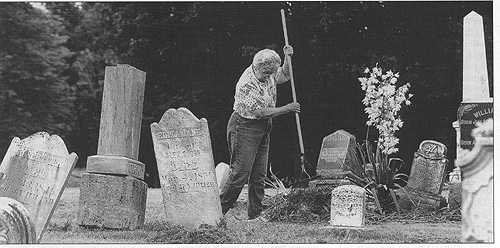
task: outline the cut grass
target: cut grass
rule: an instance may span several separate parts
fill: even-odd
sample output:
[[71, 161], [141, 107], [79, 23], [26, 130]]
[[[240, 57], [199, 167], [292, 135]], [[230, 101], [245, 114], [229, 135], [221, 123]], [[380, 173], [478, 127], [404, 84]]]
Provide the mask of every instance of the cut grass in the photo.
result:
[[[288, 221], [280, 221], [263, 223], [259, 222], [237, 221], [228, 220], [225, 227], [216, 228], [212, 227], [205, 227], [192, 230], [167, 224], [163, 207], [161, 189], [148, 189], [145, 222], [143, 229], [128, 231], [123, 231], [103, 229], [88, 229], [77, 226], [77, 218], [79, 194], [79, 188], [66, 188], [51, 219], [48, 227], [40, 243], [61, 243], [67, 244], [114, 243], [147, 244], [156, 243], [206, 243], [215, 244], [219, 243], [278, 244], [359, 243], [456, 243], [460, 242], [460, 222], [443, 220], [438, 222], [434, 221], [425, 222], [425, 217], [421, 222], [401, 221], [394, 216], [384, 221], [367, 221], [366, 228], [358, 230], [327, 228], [328, 224], [325, 220], [292, 222]], [[246, 215], [246, 203], [238, 202], [236, 211], [242, 215]]]

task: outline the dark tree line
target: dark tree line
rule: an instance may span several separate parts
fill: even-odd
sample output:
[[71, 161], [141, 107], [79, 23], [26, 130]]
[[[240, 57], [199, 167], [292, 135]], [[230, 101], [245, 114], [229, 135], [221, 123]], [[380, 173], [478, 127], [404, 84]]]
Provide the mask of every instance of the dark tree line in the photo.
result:
[[[411, 82], [412, 104], [401, 111], [404, 127], [396, 134], [400, 139], [400, 152], [395, 155], [405, 160], [407, 173], [420, 142], [425, 139], [439, 140], [448, 147], [450, 162], [455, 158], [455, 132], [452, 126], [462, 95], [462, 18], [473, 10], [484, 17], [489, 79], [492, 88], [493, 11], [492, 2], [232, 2], [45, 2], [46, 11], [34, 8], [28, 3], [0, 2], [0, 152], [2, 158], [12, 138], [16, 136], [23, 138], [39, 130], [62, 136], [70, 151], [75, 151], [80, 158], [77, 166], [84, 167], [86, 157], [96, 153], [105, 65], [129, 64], [147, 73], [139, 160], [147, 165], [148, 183], [157, 186], [156, 166], [149, 125], [158, 120], [168, 108], [186, 107], [199, 117], [208, 119], [216, 164], [229, 161], [225, 135], [227, 121], [232, 111], [234, 87], [241, 73], [250, 63], [254, 53], [263, 48], [274, 48], [282, 57], [284, 41], [279, 9], [286, 9], [289, 40], [294, 49], [293, 64], [298, 101], [302, 104], [301, 121], [307, 160], [315, 167], [323, 137], [339, 129], [343, 129], [355, 135], [358, 141], [365, 139], [367, 118], [361, 100], [364, 94], [357, 80], [365, 68], [378, 64], [384, 68], [399, 71], [401, 84]], [[298, 139], [293, 115], [276, 117], [273, 128], [270, 161], [281, 178], [298, 176]], [[278, 86], [278, 106], [292, 101], [290, 85]]]

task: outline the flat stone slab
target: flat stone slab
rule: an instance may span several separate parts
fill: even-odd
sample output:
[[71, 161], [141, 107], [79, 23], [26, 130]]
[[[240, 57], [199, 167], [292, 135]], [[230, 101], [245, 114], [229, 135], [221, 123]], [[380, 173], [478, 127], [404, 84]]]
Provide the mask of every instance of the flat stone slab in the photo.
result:
[[89, 227], [101, 227], [115, 229], [121, 229], [134, 230], [142, 227], [144, 223], [145, 215], [147, 192], [147, 183], [129, 176], [119, 176], [87, 173], [83, 173], [81, 180], [78, 219], [78, 225]]
[[90, 173], [111, 174], [130, 176], [144, 181], [145, 168], [145, 164], [142, 163], [136, 160], [120, 156], [95, 155], [87, 157], [87, 164], [86, 171]]

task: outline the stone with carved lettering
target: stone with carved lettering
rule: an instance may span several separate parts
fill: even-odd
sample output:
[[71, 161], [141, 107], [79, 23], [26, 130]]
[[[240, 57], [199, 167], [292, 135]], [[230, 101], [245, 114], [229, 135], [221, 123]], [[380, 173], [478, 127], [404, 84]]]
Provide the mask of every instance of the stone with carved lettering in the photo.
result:
[[417, 152], [415, 152], [407, 187], [425, 192], [439, 195], [441, 193], [445, 175], [445, 170], [449, 161], [446, 157], [447, 149], [445, 145], [439, 142], [431, 140], [423, 140], [421, 143]]
[[36, 238], [36, 233], [35, 229], [34, 224], [27, 209], [19, 202], [14, 199], [7, 197], [0, 197], [0, 244], [24, 244], [37, 243]]
[[329, 135], [324, 138], [322, 144], [316, 170], [319, 175], [324, 178], [343, 178], [348, 171], [346, 163], [353, 163], [355, 151], [356, 141], [355, 136], [343, 130], [339, 130]]
[[12, 141], [0, 166], [0, 196], [15, 199], [24, 205], [28, 210], [34, 222], [37, 235], [37, 241], [40, 241], [62, 193], [66, 182], [77, 161], [78, 156], [74, 153], [69, 154], [63, 140], [58, 135], [50, 135], [45, 132], [39, 132], [21, 140], [16, 136]]
[[223, 218], [216, 178], [211, 144], [207, 121], [203, 118], [199, 119], [186, 108], [168, 109], [161, 118], [160, 122], [151, 124], [151, 130], [163, 197], [163, 201], [168, 222], [173, 224], [196, 228], [203, 224], [217, 226]]
[[354, 185], [344, 185], [336, 188], [332, 191], [331, 202], [330, 225], [336, 227], [347, 227], [362, 228], [365, 226], [366, 198], [366, 192], [364, 188]]
[[132, 230], [142, 228], [144, 223], [147, 193], [147, 184], [130, 176], [120, 176], [99, 174], [83, 173], [81, 178], [80, 195], [78, 215], [78, 225], [86, 227], [103, 227], [115, 229], [125, 229]]

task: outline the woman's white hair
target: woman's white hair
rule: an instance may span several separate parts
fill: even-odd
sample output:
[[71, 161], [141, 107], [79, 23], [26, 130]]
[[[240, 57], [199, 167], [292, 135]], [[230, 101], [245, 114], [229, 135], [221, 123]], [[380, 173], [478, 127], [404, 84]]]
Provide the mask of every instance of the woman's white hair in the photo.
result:
[[276, 71], [279, 67], [281, 64], [281, 59], [277, 52], [273, 50], [269, 49], [263, 49], [255, 54], [252, 64], [255, 69], [263, 71], [272, 73]]

